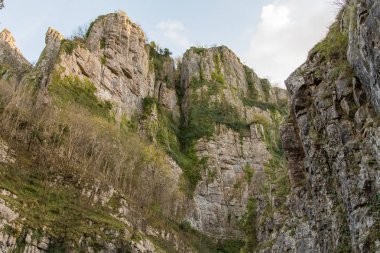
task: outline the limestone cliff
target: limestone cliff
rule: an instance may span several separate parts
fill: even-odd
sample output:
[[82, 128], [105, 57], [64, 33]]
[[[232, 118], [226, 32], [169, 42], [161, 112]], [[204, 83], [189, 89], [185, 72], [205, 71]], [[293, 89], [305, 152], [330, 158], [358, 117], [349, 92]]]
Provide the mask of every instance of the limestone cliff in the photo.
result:
[[15, 40], [11, 33], [5, 28], [0, 34], [0, 63], [1, 61], [0, 78], [3, 79], [8, 79], [13, 78], [20, 79], [22, 75], [26, 74], [31, 68], [31, 64], [25, 59], [17, 47], [16, 48]]
[[[153, 42], [148, 44], [144, 32], [122, 12], [99, 16], [90, 26], [86, 34], [68, 39], [52, 28], [48, 29], [45, 40], [46, 46], [33, 69], [15, 46], [11, 34], [5, 30], [1, 36], [2, 50], [12, 50], [11, 54], [2, 54], [0, 65], [13, 67], [18, 78], [13, 81], [5, 78], [1, 90], [6, 107], [0, 118], [4, 141], [3, 160], [1, 166], [1, 211], [2, 215], [0, 249], [4, 251], [45, 252], [51, 250], [98, 252], [215, 252], [219, 250], [236, 253], [242, 246], [251, 217], [247, 214], [253, 203], [261, 208], [257, 215], [264, 222], [270, 221], [283, 222], [282, 211], [272, 207], [283, 206], [289, 187], [280, 145], [278, 126], [287, 112], [282, 108], [287, 102], [287, 91], [271, 87], [269, 80], [261, 79], [250, 69], [242, 64], [236, 55], [226, 47], [204, 48], [191, 48], [176, 67], [168, 49], [162, 50]], [[62, 201], [63, 213], [59, 209], [57, 201]], [[40, 212], [36, 208], [36, 202], [43, 206]], [[12, 169], [19, 168], [20, 175]]]
[[[263, 195], [256, 191], [258, 182], [252, 178], [261, 178], [265, 183], [270, 181], [265, 171], [270, 161], [274, 159], [274, 151], [282, 149], [277, 142], [279, 138], [276, 126], [285, 113], [279, 107], [287, 103], [287, 96], [286, 91], [272, 89], [267, 80], [260, 79], [252, 70], [242, 64], [239, 59], [231, 50], [223, 46], [209, 49], [201, 48], [192, 48], [185, 53], [182, 64], [181, 73], [181, 81], [184, 94], [182, 105], [186, 130], [185, 134], [186, 142], [193, 144], [197, 156], [205, 160], [204, 169], [200, 171], [201, 178], [195, 189], [192, 207], [188, 217], [192, 226], [207, 234], [221, 238], [244, 238], [242, 227], [245, 217], [249, 200]], [[272, 170], [281, 170], [282, 164], [277, 164]], [[278, 178], [282, 177], [280, 172]]]
[[380, 221], [379, 182], [380, 177], [379, 144], [380, 122], [377, 110], [379, 98], [378, 87], [379, 78], [374, 72], [378, 65], [378, 53], [376, 49], [379, 41], [379, 31], [376, 24], [380, 7], [378, 1], [350, 1], [340, 12], [336, 21], [331, 27], [326, 39], [319, 43], [309, 54], [308, 60], [287, 79], [286, 84], [289, 91], [291, 114], [281, 131], [282, 141], [287, 159], [292, 185], [292, 192], [287, 203], [290, 215], [281, 233], [270, 248], [272, 252], [379, 252], [380, 239], [379, 228]]
[[340, 12], [327, 37], [312, 49], [306, 62], [286, 80], [287, 91], [272, 87], [268, 80], [260, 78], [227, 47], [190, 48], [176, 65], [168, 49], [160, 49], [154, 42], [148, 43], [144, 33], [123, 11], [101, 16], [90, 25], [87, 33], [68, 39], [52, 28], [48, 29], [45, 40], [46, 46], [35, 67], [28, 63], [17, 48], [11, 33], [5, 29], [0, 35], [0, 131], [0, 252], [307, 252], [380, 252], [380, 236], [380, 143], [378, 54], [379, 34], [378, 27], [380, 4], [372, 0], [351, 0]]
[[81, 78], [88, 78], [94, 83], [97, 89], [97, 96], [104, 100], [108, 100], [117, 105], [117, 114], [125, 113], [131, 115], [138, 110], [141, 112], [142, 106], [142, 98], [153, 95], [154, 87], [154, 76], [153, 72], [149, 71], [149, 53], [146, 48], [146, 40], [144, 32], [136, 24], [132, 23], [125, 13], [121, 12], [100, 17], [93, 22], [87, 33], [85, 38], [81, 39], [62, 41], [61, 52], [56, 64], [55, 69], [61, 77], [68, 76], [77, 76]]

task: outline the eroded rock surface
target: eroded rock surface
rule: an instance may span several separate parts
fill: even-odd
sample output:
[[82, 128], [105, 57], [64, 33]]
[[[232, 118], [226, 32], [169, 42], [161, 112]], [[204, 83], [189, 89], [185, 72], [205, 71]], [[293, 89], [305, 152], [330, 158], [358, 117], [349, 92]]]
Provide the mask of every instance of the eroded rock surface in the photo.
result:
[[271, 157], [263, 140], [263, 130], [261, 125], [252, 125], [251, 130], [246, 136], [242, 137], [237, 133], [230, 129], [224, 126], [218, 127], [214, 136], [210, 139], [202, 139], [196, 144], [196, 149], [199, 156], [207, 158], [207, 170], [202, 173], [202, 180], [198, 184], [194, 194], [194, 205], [191, 212], [190, 221], [193, 227], [214, 237], [229, 238], [244, 238], [244, 233], [239, 227], [239, 223], [246, 213], [248, 200], [252, 195], [253, 184], [252, 179], [253, 173], [263, 173], [264, 166]]
[[84, 41], [63, 41], [58, 62], [55, 66], [55, 70], [59, 73], [61, 77], [68, 76], [77, 76], [83, 79], [87, 78], [97, 87], [97, 95], [102, 99], [112, 102], [116, 107], [116, 111], [117, 115], [126, 114], [130, 116], [137, 112], [141, 112], [142, 108], [142, 99], [148, 96], [152, 96], [154, 91], [154, 72], [150, 71], [149, 66], [149, 51], [146, 46], [146, 38], [144, 33], [139, 26], [133, 23], [125, 13], [119, 12], [100, 17], [93, 22]]
[[380, 58], [380, 33], [379, 29], [380, 17], [380, 3], [375, 0], [352, 0], [350, 3], [350, 8], [346, 10], [352, 12], [349, 30], [349, 42], [348, 59], [365, 89], [368, 97], [371, 101], [375, 109], [380, 113], [380, 80], [379, 76]]
[[[380, 129], [377, 111], [379, 98], [378, 87], [379, 78], [373, 72], [377, 65], [376, 43], [379, 42], [378, 29], [372, 27], [378, 18], [378, 1], [352, 1], [341, 12], [336, 23], [331, 28], [326, 40], [322, 42], [311, 52], [307, 61], [287, 79], [286, 84], [290, 94], [291, 108], [291, 116], [282, 129], [282, 139], [293, 185], [293, 189], [288, 204], [291, 215], [287, 221], [287, 226], [272, 248], [273, 253], [286, 251], [299, 252], [376, 252], [380, 251], [379, 183], [380, 173], [378, 138]], [[340, 48], [332, 52], [325, 49], [329, 46], [336, 47], [332, 38], [342, 38]], [[350, 47], [348, 48], [348, 36], [350, 36]], [[358, 43], [358, 47], [353, 48], [354, 43]], [[349, 65], [348, 59], [352, 63], [353, 69]]]
[[0, 61], [2, 66], [0, 70], [0, 79], [7, 79], [12, 78], [13, 74], [15, 75], [18, 80], [31, 69], [31, 65], [24, 57], [21, 53], [19, 49], [17, 48], [15, 40], [12, 34], [5, 28], [0, 34]]

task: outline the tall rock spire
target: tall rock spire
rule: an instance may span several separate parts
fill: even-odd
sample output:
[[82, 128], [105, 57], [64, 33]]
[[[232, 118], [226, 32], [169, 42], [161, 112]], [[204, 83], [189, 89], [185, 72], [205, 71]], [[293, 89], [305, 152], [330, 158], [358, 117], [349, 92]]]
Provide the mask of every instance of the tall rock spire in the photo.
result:
[[4, 29], [0, 34], [0, 41], [7, 43], [10, 47], [18, 51], [19, 52], [18, 48], [16, 47], [15, 40], [12, 34], [8, 29]]
[[11, 75], [11, 72], [20, 78], [31, 69], [31, 65], [24, 57], [16, 46], [15, 40], [13, 36], [9, 30], [5, 29], [0, 33], [0, 65], [5, 65], [10, 72], [8, 71], [8, 75]]

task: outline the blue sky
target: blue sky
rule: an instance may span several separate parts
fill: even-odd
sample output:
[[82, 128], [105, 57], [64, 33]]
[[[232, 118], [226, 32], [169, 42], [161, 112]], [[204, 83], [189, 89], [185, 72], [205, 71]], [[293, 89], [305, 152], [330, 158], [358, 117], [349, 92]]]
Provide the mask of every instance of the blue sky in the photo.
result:
[[44, 46], [45, 31], [50, 26], [58, 30], [65, 36], [69, 36], [80, 26], [87, 24], [100, 15], [120, 10], [124, 10], [134, 22], [138, 23], [146, 33], [149, 40], [154, 40], [163, 47], [167, 47], [176, 55], [180, 55], [189, 47], [195, 45], [209, 46], [214, 45], [226, 45], [234, 51], [244, 63], [253, 68], [260, 76], [268, 78], [281, 86], [284, 79], [298, 66], [305, 60], [308, 50], [325, 35], [327, 28], [333, 21], [337, 8], [331, 4], [332, 0], [190, 0], [51, 0], [4, 0], [5, 7], [0, 13], [0, 29], [8, 28], [15, 37], [17, 45], [29, 61], [36, 61]]

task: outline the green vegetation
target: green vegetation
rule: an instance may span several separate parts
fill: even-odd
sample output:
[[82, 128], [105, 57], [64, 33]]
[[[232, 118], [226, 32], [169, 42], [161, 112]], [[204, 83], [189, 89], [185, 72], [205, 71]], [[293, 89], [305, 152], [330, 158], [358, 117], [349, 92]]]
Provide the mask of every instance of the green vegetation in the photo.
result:
[[[61, 78], [56, 74], [48, 91], [55, 102], [53, 106], [36, 107], [34, 93], [27, 90], [16, 90], [10, 85], [0, 85], [1, 102], [8, 105], [0, 114], [2, 138], [16, 144], [17, 164], [6, 168], [0, 168], [0, 187], [10, 191], [18, 196], [17, 200], [5, 199], [22, 212], [22, 217], [28, 220], [27, 228], [46, 228], [47, 233], [57, 240], [57, 248], [61, 247], [59, 242], [61, 239], [70, 245], [77, 242], [79, 233], [90, 236], [101, 235], [105, 242], [109, 240], [103, 236], [109, 228], [119, 232], [120, 223], [110, 216], [111, 210], [92, 205], [91, 198], [82, 197], [82, 186], [94, 184], [94, 179], [110, 185], [129, 196], [133, 196], [132, 201], [138, 202], [141, 208], [159, 213], [170, 207], [171, 201], [177, 193], [165, 155], [157, 146], [142, 140], [137, 134], [130, 130], [130, 119], [125, 118], [118, 127], [110, 117], [110, 106], [96, 99], [94, 86], [89, 82], [70, 77]], [[153, 171], [157, 177], [151, 177]]]
[[8, 74], [6, 73], [10, 70], [9, 69], [7, 66], [3, 65], [1, 65], [0, 68], [0, 79], [2, 79], [5, 74]]
[[309, 59], [318, 53], [321, 57], [321, 61], [346, 61], [346, 56], [348, 44], [348, 34], [340, 30], [339, 22], [335, 22], [330, 28], [329, 32], [324, 40], [318, 43], [311, 51], [309, 55]]
[[77, 77], [67, 77], [61, 78], [59, 74], [55, 73], [51, 82], [48, 88], [49, 93], [54, 97], [56, 102], [62, 105], [75, 103], [82, 106], [90, 112], [95, 115], [110, 119], [110, 111], [112, 107], [111, 103], [107, 101], [102, 101], [97, 98], [95, 94], [96, 88], [93, 83], [92, 83], [87, 79], [82, 80]]
[[247, 164], [244, 168], [245, 178], [248, 183], [251, 183], [253, 175], [254, 175], [254, 169], [248, 165]]
[[106, 41], [104, 37], [102, 37], [100, 41], [100, 49], [104, 49], [106, 46]]
[[190, 48], [195, 54], [202, 55], [203, 55], [203, 53], [208, 49], [204, 47], [192, 47]]
[[246, 233], [246, 239], [244, 247], [242, 250], [244, 252], [251, 252], [256, 248], [258, 243], [257, 232], [257, 226], [258, 222], [257, 211], [256, 212], [257, 206], [256, 199], [252, 197], [249, 200], [247, 208], [247, 213], [243, 219], [243, 228]]
[[223, 85], [225, 82], [224, 76], [221, 69], [221, 57], [219, 53], [215, 53], [213, 56], [213, 60], [215, 65], [215, 71], [211, 73], [211, 76], [212, 82], [218, 83]]
[[[61, 249], [69, 250], [69, 248], [74, 246], [79, 249], [79, 245], [69, 245], [78, 241], [84, 235], [91, 236], [93, 241], [89, 245], [93, 245], [97, 244], [95, 235], [102, 233], [103, 229], [118, 231], [122, 232], [126, 228], [124, 224], [114, 218], [110, 215], [111, 211], [106, 207], [91, 204], [91, 200], [83, 196], [80, 191], [74, 187], [75, 181], [72, 175], [63, 173], [64, 181], [68, 185], [73, 184], [69, 187], [66, 185], [52, 184], [54, 172], [40, 165], [38, 160], [32, 160], [31, 154], [27, 152], [21, 152], [22, 156], [16, 158], [19, 163], [8, 167], [0, 166], [0, 188], [8, 190], [17, 196], [16, 200], [10, 197], [3, 196], [1, 197], [17, 209], [20, 213], [22, 217], [28, 217], [23, 222], [24, 226], [33, 230], [35, 236], [38, 231], [44, 230], [55, 240], [62, 240], [66, 242]], [[19, 236], [23, 239], [22, 231], [17, 231], [13, 230], [12, 234]], [[108, 239], [103, 238], [105, 242]]]
[[105, 17], [105, 15], [102, 15], [100, 16], [90, 23], [90, 24], [86, 32], [85, 37], [86, 38], [88, 38], [93, 27], [95, 23]]
[[[244, 132], [249, 129], [249, 125], [239, 115], [238, 110], [229, 104], [223, 92], [226, 85], [220, 64], [220, 56], [216, 55], [214, 58], [216, 69], [212, 74], [212, 81], [192, 79], [190, 86], [191, 91], [190, 96], [191, 103], [189, 109], [189, 116], [188, 123], [183, 126], [182, 142], [187, 146], [191, 146], [195, 141], [204, 137], [211, 137], [214, 133], [216, 125], [224, 125], [238, 132]], [[209, 99], [213, 97], [218, 97], [213, 101]]]
[[226, 126], [236, 131], [241, 132], [247, 131], [249, 129], [249, 125], [245, 122], [241, 120], [236, 108], [231, 106], [223, 99], [219, 102], [209, 102], [209, 96], [202, 96], [198, 98], [195, 92], [192, 97], [193, 102], [190, 107], [190, 115], [188, 124], [184, 128], [182, 139], [185, 144], [189, 146], [193, 144], [197, 140], [204, 137], [211, 137], [214, 133], [216, 126], [221, 124]]
[[287, 115], [288, 113], [288, 107], [283, 105], [284, 104], [278, 104], [267, 102], [260, 101], [255, 99], [247, 98], [242, 98], [244, 105], [248, 106], [255, 107], [259, 108], [265, 111], [269, 111], [273, 112], [277, 111], [283, 115]]
[[261, 79], [260, 82], [261, 80], [262, 89], [266, 100], [267, 102], [270, 98], [270, 92], [272, 87], [271, 86], [269, 80], [265, 79]]
[[342, 75], [346, 77], [353, 76], [353, 69], [349, 66], [347, 58], [348, 42], [348, 31], [341, 31], [340, 24], [337, 20], [330, 28], [329, 32], [324, 40], [320, 42], [310, 51], [309, 55], [309, 59], [313, 57], [318, 54], [319, 56], [319, 61], [324, 64], [327, 62], [333, 62], [336, 67], [333, 70], [330, 77], [334, 80]]
[[101, 65], [105, 65], [107, 62], [107, 58], [103, 55], [100, 59]]
[[68, 55], [72, 55], [72, 54], [77, 47], [79, 46], [78, 42], [71, 40], [62, 40], [61, 45], [61, 51], [62, 49], [64, 53], [65, 52]]
[[224, 240], [216, 242], [215, 240], [207, 236], [203, 235], [192, 228], [187, 226], [184, 231], [183, 226], [180, 227], [181, 230], [180, 233], [182, 240], [190, 243], [196, 252], [203, 253], [239, 253], [241, 248], [244, 246], [244, 242], [239, 240]]
[[156, 132], [151, 134], [152, 139], [155, 136], [158, 142], [175, 161], [180, 165], [187, 180], [188, 184], [186, 191], [191, 196], [200, 178], [201, 180], [200, 171], [205, 168], [206, 159], [200, 159], [196, 156], [195, 151], [192, 146], [188, 146], [184, 147], [180, 137], [183, 133], [174, 122], [174, 121], [170, 112], [160, 106], [154, 98], [145, 98], [143, 103], [144, 107], [144, 111], [143, 118], [148, 119], [152, 112], [156, 110], [158, 115], [158, 125], [156, 128]]
[[245, 73], [248, 89], [248, 98], [249, 96], [252, 100], [256, 100], [258, 96], [258, 92], [255, 86], [255, 85], [253, 77], [253, 72], [249, 67], [245, 66], [244, 67]]
[[164, 70], [163, 72], [164, 64], [165, 62], [173, 60], [169, 57], [172, 53], [167, 48], [163, 49], [159, 47], [156, 43], [152, 41], [151, 43], [147, 45], [150, 59], [150, 66], [151, 70], [155, 72], [156, 81], [159, 80], [166, 81], [168, 80], [168, 76], [166, 76]]

